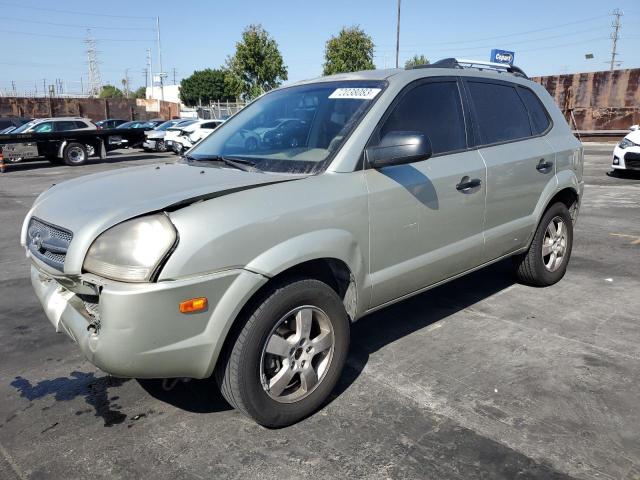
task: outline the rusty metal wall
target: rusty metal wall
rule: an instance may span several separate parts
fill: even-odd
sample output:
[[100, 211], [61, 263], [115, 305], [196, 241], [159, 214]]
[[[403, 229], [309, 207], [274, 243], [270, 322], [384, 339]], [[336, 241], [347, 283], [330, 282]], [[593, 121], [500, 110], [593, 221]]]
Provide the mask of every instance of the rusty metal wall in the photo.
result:
[[74, 116], [86, 117], [94, 121], [110, 118], [116, 118], [131, 120], [160, 118], [169, 119], [175, 116], [179, 116], [179, 105], [171, 102], [155, 101], [150, 102], [146, 101], [141, 102], [134, 99], [101, 99], [79, 98], [35, 98], [13, 97], [0, 97], [0, 116], [14, 116], [38, 118], [49, 117]]
[[[580, 73], [532, 78], [532, 80], [544, 86], [560, 107], [568, 121], [572, 111], [579, 130], [626, 130], [630, 125], [640, 123], [640, 69], [626, 69], [622, 70]], [[575, 128], [571, 122], [571, 127]]]

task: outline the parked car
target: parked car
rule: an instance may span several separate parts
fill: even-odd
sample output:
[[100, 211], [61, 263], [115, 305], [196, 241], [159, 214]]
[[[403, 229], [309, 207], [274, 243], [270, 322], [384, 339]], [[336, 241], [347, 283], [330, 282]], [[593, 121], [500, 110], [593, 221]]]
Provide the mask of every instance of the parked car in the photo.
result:
[[188, 126], [192, 125], [198, 121], [198, 119], [190, 119], [186, 120], [178, 126], [174, 126], [167, 129], [164, 139], [167, 150], [173, 150], [173, 144], [183, 133], [184, 128]]
[[33, 119], [21, 117], [0, 117], [0, 133], [8, 133], [12, 130], [22, 125], [31, 121]]
[[99, 129], [111, 129], [128, 122], [126, 120], [118, 119], [104, 119], [106, 120], [102, 120], [95, 122], [96, 127]]
[[615, 147], [613, 152], [612, 167], [615, 171], [627, 171], [629, 170], [640, 171], [640, 125], [634, 125], [630, 127], [630, 132]]
[[51, 118], [34, 119], [14, 129], [11, 133], [15, 134], [20, 133], [28, 133], [32, 132], [37, 133], [45, 133], [76, 130], [95, 130], [97, 127], [88, 119], [80, 117], [55, 117]]
[[[547, 287], [564, 277], [572, 249], [573, 231], [583, 191], [583, 150], [551, 96], [515, 66], [447, 59], [423, 68], [358, 72], [323, 77], [270, 91], [251, 103], [195, 146], [179, 162], [106, 172], [57, 184], [40, 195], [25, 218], [20, 239], [31, 261], [31, 282], [49, 320], [58, 331], [67, 332], [90, 361], [105, 371], [123, 377], [207, 377], [213, 374], [226, 400], [240, 411], [268, 428], [289, 425], [314, 412], [325, 402], [339, 380], [349, 349], [350, 324], [377, 310], [505, 258], [512, 258], [517, 279], [528, 284]], [[260, 151], [231, 140], [241, 132], [264, 128], [278, 118], [296, 117], [312, 105], [306, 140], [294, 147], [285, 142]]]
[[200, 120], [183, 127], [181, 125], [181, 133], [172, 141], [171, 146], [172, 150], [177, 154], [181, 154], [193, 147], [198, 142], [211, 133], [223, 123], [223, 120]]
[[254, 132], [259, 135], [262, 145], [266, 147], [289, 146], [294, 148], [305, 143], [309, 131], [307, 122], [301, 120], [296, 118], [285, 118], [276, 120], [266, 127], [254, 129]]
[[184, 126], [194, 123], [194, 121], [189, 119], [174, 119], [165, 122], [145, 134], [146, 138], [142, 146], [145, 151], [158, 151], [163, 152], [167, 150], [167, 146], [165, 142], [165, 136], [169, 128]]

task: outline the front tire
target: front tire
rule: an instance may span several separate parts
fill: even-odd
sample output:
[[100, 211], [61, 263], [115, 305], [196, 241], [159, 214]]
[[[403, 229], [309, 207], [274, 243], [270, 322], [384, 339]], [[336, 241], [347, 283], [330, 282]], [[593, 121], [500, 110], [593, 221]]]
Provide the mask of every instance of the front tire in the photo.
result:
[[273, 428], [288, 426], [315, 412], [327, 399], [340, 377], [348, 352], [350, 329], [350, 323], [341, 299], [332, 288], [320, 281], [312, 279], [299, 279], [280, 284], [268, 291], [247, 315], [246, 320], [221, 356], [216, 369], [216, 379], [224, 397], [231, 405], [263, 426]]
[[572, 249], [573, 233], [573, 225], [570, 213], [566, 205], [559, 202], [549, 207], [543, 216], [537, 228], [528, 251], [521, 255], [514, 257], [514, 264], [516, 276], [520, 282], [534, 286], [547, 286], [555, 284], [565, 275]]

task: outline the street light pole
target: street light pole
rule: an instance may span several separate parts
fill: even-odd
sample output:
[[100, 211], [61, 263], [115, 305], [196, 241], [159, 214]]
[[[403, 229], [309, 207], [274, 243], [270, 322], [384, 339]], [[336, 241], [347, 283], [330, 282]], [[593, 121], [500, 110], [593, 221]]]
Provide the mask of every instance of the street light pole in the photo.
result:
[[399, 69], [399, 51], [400, 29], [400, 20], [401, 4], [401, 0], [397, 0], [397, 25], [396, 46], [396, 56], [395, 67]]

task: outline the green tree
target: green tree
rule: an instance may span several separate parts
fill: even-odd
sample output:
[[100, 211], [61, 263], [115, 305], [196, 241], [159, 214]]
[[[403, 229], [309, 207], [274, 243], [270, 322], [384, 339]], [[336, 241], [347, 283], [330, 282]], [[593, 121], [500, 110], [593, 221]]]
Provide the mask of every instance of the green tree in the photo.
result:
[[142, 99], [146, 98], [146, 87], [142, 86], [141, 86], [133, 92], [132, 97], [138, 99]]
[[119, 89], [116, 87], [112, 85], [104, 85], [100, 93], [99, 97], [104, 99], [107, 98], [123, 98], [124, 96], [123, 92]]
[[370, 36], [365, 33], [359, 26], [353, 26], [351, 27], [343, 27], [337, 36], [333, 36], [326, 42], [325, 49], [325, 62], [323, 66], [323, 74], [328, 75], [339, 73], [374, 69], [373, 56], [374, 44]]
[[236, 53], [226, 61], [228, 70], [226, 78], [227, 85], [236, 96], [246, 99], [252, 99], [267, 91], [280, 85], [282, 81], [287, 80], [287, 68], [284, 62], [276, 41], [259, 25], [251, 24], [243, 31], [241, 41], [236, 43]]
[[185, 105], [194, 106], [201, 104], [207, 104], [212, 101], [223, 100], [233, 100], [235, 96], [230, 90], [225, 80], [225, 71], [221, 69], [204, 69], [206, 70], [196, 71], [190, 76], [183, 79], [180, 83], [180, 99]]
[[420, 65], [426, 65], [430, 63], [428, 59], [423, 55], [421, 55], [415, 54], [414, 56], [409, 59], [405, 62], [405, 69], [409, 69]]

